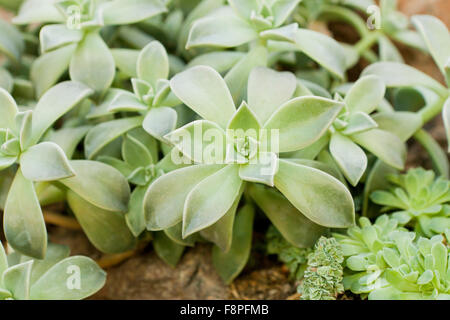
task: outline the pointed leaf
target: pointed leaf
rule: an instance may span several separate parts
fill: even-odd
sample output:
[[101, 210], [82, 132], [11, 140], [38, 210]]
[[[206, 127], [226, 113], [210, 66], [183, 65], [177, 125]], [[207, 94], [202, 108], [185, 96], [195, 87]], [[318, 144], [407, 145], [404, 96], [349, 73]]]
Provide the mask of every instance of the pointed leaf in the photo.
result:
[[273, 113], [293, 96], [297, 85], [295, 76], [291, 73], [287, 72], [277, 72], [268, 68], [259, 67], [252, 69], [248, 82], [248, 103], [251, 110], [257, 115], [259, 120], [262, 125], [268, 120]]
[[254, 215], [255, 215], [253, 206], [249, 205], [246, 205], [241, 208], [237, 214], [233, 228], [233, 234], [231, 248], [227, 251], [222, 251], [219, 247], [215, 246], [213, 248], [212, 257], [214, 266], [224, 282], [228, 284], [234, 280], [244, 268], [250, 256], [252, 240]]
[[76, 106], [87, 97], [92, 94], [92, 90], [81, 83], [71, 81], [67, 81], [58, 84], [47, 91], [39, 101], [33, 111], [33, 128], [32, 141], [30, 141], [30, 145], [37, 143], [47, 129], [51, 127], [53, 123]]
[[162, 44], [157, 41], [153, 41], [146, 46], [141, 52], [138, 58], [137, 65], [137, 74], [139, 79], [144, 80], [149, 83], [155, 88], [157, 80], [162, 79], [167, 79], [169, 75], [169, 63], [168, 56], [166, 50]]
[[108, 47], [97, 32], [89, 32], [79, 44], [71, 60], [69, 71], [72, 80], [82, 82], [97, 92], [102, 92], [110, 87], [113, 81], [115, 74], [115, 63], [112, 55]]
[[220, 170], [223, 166], [215, 165], [195, 165], [173, 171], [156, 179], [150, 186], [146, 194], [144, 201], [144, 211], [147, 224], [147, 229], [154, 231], [161, 230], [172, 227], [181, 221], [183, 216], [183, 210], [185, 202], [187, 196], [194, 187], [204, 179], [209, 176]]
[[0, 129], [15, 129], [15, 117], [18, 112], [18, 108], [16, 103], [13, 97], [4, 89], [0, 87], [0, 113], [3, 117], [0, 117]]
[[47, 25], [42, 28], [39, 35], [42, 54], [48, 52], [69, 44], [76, 43], [82, 40], [83, 34], [81, 30], [67, 28], [67, 26], [63, 24], [56, 24], [52, 25]]
[[332, 100], [316, 97], [299, 97], [291, 100], [278, 109], [270, 118], [263, 129], [270, 130], [279, 130], [279, 152], [284, 152], [297, 151], [310, 145], [319, 139], [326, 131], [335, 119], [342, 108], [343, 104]]
[[21, 300], [28, 300], [30, 293], [30, 285], [31, 269], [33, 264], [33, 260], [32, 260], [12, 266], [3, 273], [2, 281], [5, 288], [12, 293], [14, 299]]
[[125, 133], [135, 128], [139, 127], [142, 123], [142, 117], [133, 117], [129, 118], [124, 118], [107, 122], [102, 123], [96, 126], [89, 131], [85, 139], [84, 144], [86, 158], [92, 159], [107, 145], [114, 140], [121, 136]]
[[203, 46], [209, 46], [226, 48], [238, 46], [249, 42], [257, 38], [258, 34], [249, 23], [236, 15], [231, 9], [232, 8], [223, 7], [212, 14], [196, 21], [191, 28], [187, 44], [187, 48], [191, 48]]
[[159, 257], [172, 267], [175, 268], [181, 258], [185, 248], [185, 246], [179, 244], [173, 241], [163, 232], [156, 232], [154, 235], [153, 244], [155, 251]]
[[347, 94], [344, 101], [348, 108], [350, 113], [358, 112], [358, 111], [369, 114], [373, 112], [375, 109], [381, 102], [384, 97], [386, 89], [384, 84], [381, 79], [375, 76], [366, 76], [361, 78], [355, 83]]
[[290, 203], [284, 196], [274, 189], [268, 188], [261, 185], [251, 184], [249, 188], [250, 195], [255, 202], [267, 216], [288, 242], [297, 247], [307, 248], [313, 246], [318, 239], [327, 229], [316, 224], [307, 218]]
[[239, 176], [239, 165], [229, 165], [203, 180], [193, 188], [191, 192], [187, 195], [183, 213], [183, 237], [186, 237], [194, 233], [210, 226], [216, 222], [225, 215], [235, 201], [239, 194], [242, 183], [243, 183]]
[[345, 186], [335, 178], [319, 170], [302, 165], [292, 163], [284, 160], [279, 160], [279, 170], [275, 178], [275, 185], [299, 211], [314, 222], [323, 226], [337, 228], [345, 228], [354, 225], [355, 214], [352, 196]]
[[209, 67], [203, 66], [196, 66], [176, 75], [170, 82], [171, 89], [179, 99], [206, 120], [210, 120], [216, 122], [224, 128], [227, 126], [228, 122], [236, 111], [233, 100], [225, 82], [217, 71]]
[[128, 203], [130, 196], [130, 189], [127, 181], [118, 170], [112, 167], [99, 162], [84, 160], [75, 160], [70, 162], [71, 167], [74, 169], [75, 175], [74, 177], [63, 179], [58, 182], [60, 182], [88, 202], [104, 210], [119, 212], [128, 212]]
[[345, 176], [352, 185], [355, 186], [358, 184], [367, 167], [367, 157], [363, 150], [350, 139], [347, 137], [337, 132], [332, 135], [330, 142], [330, 151], [334, 159]]
[[167, 12], [164, 1], [158, 0], [115, 0], [106, 3], [102, 8], [103, 18], [106, 25], [114, 25], [131, 24], [148, 19], [162, 13]]
[[176, 111], [172, 108], [166, 107], [159, 107], [155, 108], [152, 108], [147, 114], [143, 121], [143, 126], [144, 130], [152, 136], [161, 141], [165, 142], [167, 141], [164, 137], [175, 129], [177, 124], [178, 119], [178, 115]]
[[372, 153], [380, 159], [395, 168], [402, 170], [404, 166], [406, 158], [406, 153], [407, 153], [405, 144], [395, 135], [386, 131], [378, 129], [373, 129], [368, 131], [356, 134], [351, 136], [351, 139], [364, 148]]

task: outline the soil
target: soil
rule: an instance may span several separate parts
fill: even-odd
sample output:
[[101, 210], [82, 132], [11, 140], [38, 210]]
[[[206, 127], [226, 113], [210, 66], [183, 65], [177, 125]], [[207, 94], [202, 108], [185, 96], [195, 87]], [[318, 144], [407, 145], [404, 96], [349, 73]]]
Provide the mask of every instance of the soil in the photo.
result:
[[[119, 265], [108, 269], [108, 276], [106, 286], [91, 299], [247, 299], [287, 299], [295, 295], [296, 286], [289, 278], [288, 271], [278, 262], [261, 254], [253, 253], [249, 265], [231, 286], [226, 286], [215, 272], [211, 260], [210, 247], [206, 245], [201, 245], [188, 249], [175, 269], [164, 264], [156, 255], [150, 246], [142, 252], [130, 258]], [[49, 226], [50, 241], [70, 246], [74, 255], [82, 254], [98, 260], [102, 255], [89, 242], [82, 232], [70, 230]], [[399, 4], [402, 11], [409, 15], [420, 13], [430, 14], [440, 17], [450, 28], [450, 0], [399, 0]], [[419, 52], [401, 48], [408, 63], [442, 81], [442, 77], [430, 57]], [[409, 151], [408, 166], [430, 165], [423, 149], [418, 144], [411, 144]], [[432, 122], [429, 130], [442, 146], [446, 148], [446, 139], [441, 119], [437, 119]], [[5, 18], [4, 14], [0, 13], [0, 18]]]

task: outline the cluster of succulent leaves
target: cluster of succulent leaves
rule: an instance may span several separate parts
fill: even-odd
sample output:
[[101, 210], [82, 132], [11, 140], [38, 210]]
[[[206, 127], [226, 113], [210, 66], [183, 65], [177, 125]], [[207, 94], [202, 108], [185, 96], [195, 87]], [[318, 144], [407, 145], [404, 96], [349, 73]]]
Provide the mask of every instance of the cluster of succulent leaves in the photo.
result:
[[304, 277], [298, 289], [302, 300], [335, 300], [339, 294], [344, 293], [343, 278], [343, 268], [342, 264], [344, 260], [343, 252], [338, 242], [333, 238], [329, 238], [321, 237], [315, 245], [313, 252], [309, 254], [307, 262], [307, 268], [304, 274]]
[[444, 235], [437, 235], [431, 238], [420, 237], [415, 232], [411, 232], [400, 226], [397, 220], [386, 215], [381, 215], [373, 225], [367, 218], [361, 218], [358, 226], [348, 229], [347, 234], [334, 234], [342, 249], [345, 260], [345, 275], [343, 280], [344, 288], [369, 299], [396, 300], [449, 299], [450, 280], [449, 251], [447, 242], [449, 234]]
[[441, 176], [435, 179], [435, 173], [432, 171], [427, 171], [421, 168], [409, 170], [405, 175], [394, 175], [388, 176], [388, 180], [395, 186], [389, 191], [376, 191], [371, 196], [371, 200], [375, 203], [384, 206], [383, 212], [392, 212], [392, 218], [396, 219], [402, 226], [406, 225], [414, 227], [416, 233], [428, 237], [444, 233], [450, 229], [450, 181]]
[[[440, 177], [449, 178], [448, 157], [422, 127], [441, 112], [450, 139], [450, 91], [440, 83], [406, 64], [392, 41], [398, 41], [431, 54], [449, 84], [450, 37], [444, 24], [432, 16], [415, 16], [410, 20], [396, 10], [396, 0], [381, 0], [381, 29], [370, 31], [363, 16], [375, 1], [291, 0], [0, 0], [0, 5], [14, 14], [12, 25], [0, 19], [0, 52], [4, 58], [0, 73], [0, 207], [4, 212], [4, 233], [9, 246], [35, 265], [53, 255], [54, 245], [48, 243], [42, 207], [62, 202], [67, 204], [67, 214], [75, 216], [91, 243], [103, 253], [119, 253], [134, 249], [140, 241], [152, 237], [156, 253], [170, 265], [175, 266], [186, 248], [198, 242], [212, 242], [213, 263], [223, 280], [229, 283], [244, 269], [250, 254], [255, 216], [262, 212], [280, 233], [273, 232], [271, 253], [277, 253], [298, 278], [304, 273], [307, 252], [328, 229], [353, 227], [355, 222], [355, 199], [362, 199], [362, 215], [373, 215], [370, 193], [387, 185], [386, 176], [404, 168], [407, 151], [406, 141], [413, 137], [426, 148]], [[409, 178], [391, 178], [405, 190], [372, 197], [377, 203], [404, 211], [393, 215], [403, 224], [415, 224], [418, 233], [429, 236], [442, 232], [441, 219], [448, 216], [448, 183], [421, 172], [430, 184], [423, 188]], [[319, 285], [323, 277], [339, 278], [339, 274], [317, 266], [328, 263], [312, 255], [305, 296], [335, 297], [340, 290], [338, 284], [320, 291]], [[311, 28], [314, 22], [344, 21], [355, 29], [361, 38], [356, 45], [343, 44]], [[362, 58], [372, 62], [355, 82], [349, 82], [347, 72]], [[35, 297], [30, 279], [30, 295], [6, 288], [12, 298]], [[19, 266], [22, 279], [33, 278], [33, 265]], [[278, 132], [277, 149], [262, 132]], [[319, 257], [330, 245], [320, 240], [316, 252]], [[225, 141], [222, 149], [215, 150], [216, 141]], [[426, 278], [434, 267], [427, 261]], [[378, 43], [379, 53], [371, 49]]]

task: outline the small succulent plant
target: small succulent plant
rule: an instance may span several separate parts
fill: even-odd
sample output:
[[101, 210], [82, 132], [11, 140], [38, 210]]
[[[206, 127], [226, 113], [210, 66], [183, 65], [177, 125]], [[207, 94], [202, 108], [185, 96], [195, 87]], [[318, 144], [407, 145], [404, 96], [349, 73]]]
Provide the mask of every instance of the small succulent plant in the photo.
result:
[[298, 289], [302, 300], [335, 300], [339, 294], [343, 293], [344, 287], [342, 283], [343, 279], [343, 268], [342, 264], [344, 260], [343, 252], [336, 239], [321, 237], [316, 244], [313, 252], [308, 255], [307, 268], [304, 274], [304, 278], [301, 283]]
[[446, 179], [442, 177], [435, 178], [435, 173], [432, 171], [427, 171], [421, 168], [409, 169], [406, 174], [389, 176], [388, 179], [394, 186], [390, 191], [376, 191], [371, 196], [372, 201], [383, 206], [385, 212], [392, 212], [392, 217], [398, 221], [401, 225], [411, 225], [415, 227], [416, 232], [427, 237], [431, 237], [435, 235], [444, 233], [446, 229], [450, 229], [450, 182]]
[[106, 274], [92, 259], [81, 256], [73, 256], [69, 257], [69, 248], [63, 245], [49, 244], [45, 258], [40, 260], [26, 256], [12, 250], [7, 256], [2, 245], [0, 243], [0, 300], [80, 300], [88, 297], [92, 295], [102, 288], [106, 280]]

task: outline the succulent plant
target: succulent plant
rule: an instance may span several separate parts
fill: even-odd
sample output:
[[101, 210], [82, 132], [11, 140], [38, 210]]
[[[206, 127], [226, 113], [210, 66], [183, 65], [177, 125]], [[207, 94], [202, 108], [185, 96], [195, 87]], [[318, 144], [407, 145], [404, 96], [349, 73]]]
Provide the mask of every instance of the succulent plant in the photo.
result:
[[343, 279], [343, 269], [342, 264], [344, 260], [343, 252], [338, 243], [334, 238], [329, 238], [321, 237], [316, 244], [312, 253], [310, 253], [308, 257], [307, 268], [304, 274], [304, 278], [299, 286], [298, 291], [301, 295], [301, 300], [335, 300], [339, 294], [343, 293], [344, 287], [342, 283]]
[[435, 235], [444, 233], [446, 229], [450, 229], [450, 208], [448, 203], [450, 202], [450, 182], [446, 179], [442, 177], [435, 178], [435, 173], [432, 171], [427, 171], [421, 168], [410, 169], [405, 175], [392, 175], [387, 178], [395, 186], [389, 191], [377, 191], [372, 194], [371, 198], [374, 203], [384, 206], [384, 212], [392, 212], [392, 217], [398, 221], [401, 225], [411, 225], [415, 227], [416, 232], [427, 237], [431, 237]]

